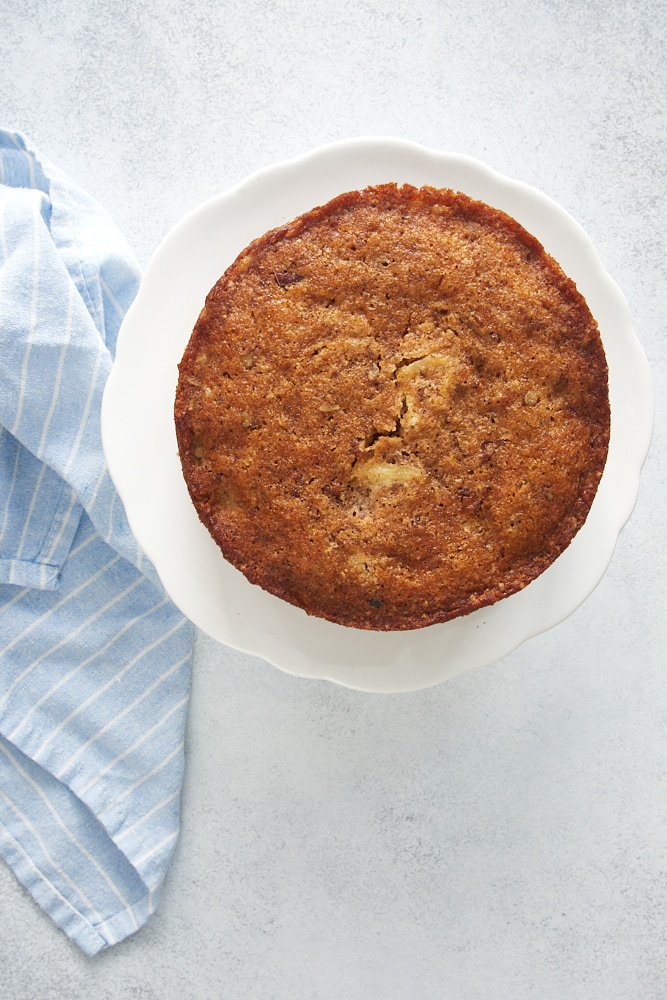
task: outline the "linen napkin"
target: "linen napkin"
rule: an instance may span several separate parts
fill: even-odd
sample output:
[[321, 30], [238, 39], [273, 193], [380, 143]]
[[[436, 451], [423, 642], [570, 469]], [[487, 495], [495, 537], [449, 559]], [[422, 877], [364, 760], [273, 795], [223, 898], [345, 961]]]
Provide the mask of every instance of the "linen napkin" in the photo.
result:
[[0, 129], [0, 853], [45, 912], [89, 956], [135, 932], [155, 909], [177, 840], [193, 638], [192, 626], [168, 600], [154, 571], [137, 546], [106, 468], [100, 437], [100, 405], [121, 321], [138, 288], [139, 272], [131, 252], [102, 207], [61, 172], [41, 159], [20, 134]]

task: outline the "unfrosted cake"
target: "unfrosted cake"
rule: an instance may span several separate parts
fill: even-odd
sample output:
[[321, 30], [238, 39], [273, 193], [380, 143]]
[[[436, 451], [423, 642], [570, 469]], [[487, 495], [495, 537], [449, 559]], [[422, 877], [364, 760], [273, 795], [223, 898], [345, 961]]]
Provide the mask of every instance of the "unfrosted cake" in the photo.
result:
[[182, 470], [196, 510], [225, 557], [254, 584], [309, 613], [349, 627], [379, 630], [415, 629], [466, 615], [520, 590], [550, 566], [585, 522], [606, 461], [610, 423], [607, 366], [598, 328], [580, 292], [538, 241], [506, 214], [453, 191], [389, 184], [346, 193], [254, 241], [242, 252], [209, 293], [179, 367], [175, 420]]

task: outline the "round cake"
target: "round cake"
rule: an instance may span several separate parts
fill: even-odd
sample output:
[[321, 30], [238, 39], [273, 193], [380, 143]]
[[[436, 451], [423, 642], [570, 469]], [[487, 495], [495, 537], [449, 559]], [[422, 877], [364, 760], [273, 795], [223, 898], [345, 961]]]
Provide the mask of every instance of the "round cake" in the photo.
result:
[[586, 520], [606, 462], [610, 423], [607, 365], [597, 325], [580, 292], [539, 242], [507, 214], [451, 190], [387, 184], [347, 193], [258, 238], [243, 251], [210, 291], [181, 362], [175, 404], [176, 433], [184, 477], [197, 513], [226, 558], [254, 584], [309, 613], [350, 628], [382, 630], [414, 629], [442, 622], [492, 604], [526, 586], [560, 555]]

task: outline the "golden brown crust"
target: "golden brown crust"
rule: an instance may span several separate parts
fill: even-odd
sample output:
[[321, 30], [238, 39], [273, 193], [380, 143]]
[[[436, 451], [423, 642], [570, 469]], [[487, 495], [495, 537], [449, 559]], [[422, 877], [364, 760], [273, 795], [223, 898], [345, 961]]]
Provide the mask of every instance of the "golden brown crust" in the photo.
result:
[[453, 191], [385, 185], [343, 195], [251, 243], [210, 291], [179, 368], [175, 421], [183, 472], [197, 512], [224, 554], [252, 582], [312, 614], [352, 627], [381, 630], [411, 629], [442, 622], [493, 603], [527, 585], [565, 549], [586, 518], [606, 461], [610, 422], [606, 360], [595, 321], [573, 283], [533, 237], [507, 215]]

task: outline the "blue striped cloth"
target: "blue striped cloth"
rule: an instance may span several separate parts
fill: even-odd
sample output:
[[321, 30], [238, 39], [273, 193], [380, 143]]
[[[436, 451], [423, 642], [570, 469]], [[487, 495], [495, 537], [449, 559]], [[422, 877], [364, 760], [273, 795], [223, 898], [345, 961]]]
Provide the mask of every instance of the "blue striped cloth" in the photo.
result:
[[127, 246], [102, 208], [55, 168], [42, 161], [19, 134], [0, 130], [0, 853], [37, 902], [88, 956], [135, 932], [155, 909], [177, 840], [193, 638], [192, 627], [167, 599], [151, 566], [141, 555], [105, 466], [100, 437], [100, 405], [121, 321], [138, 288], [138, 269]]

